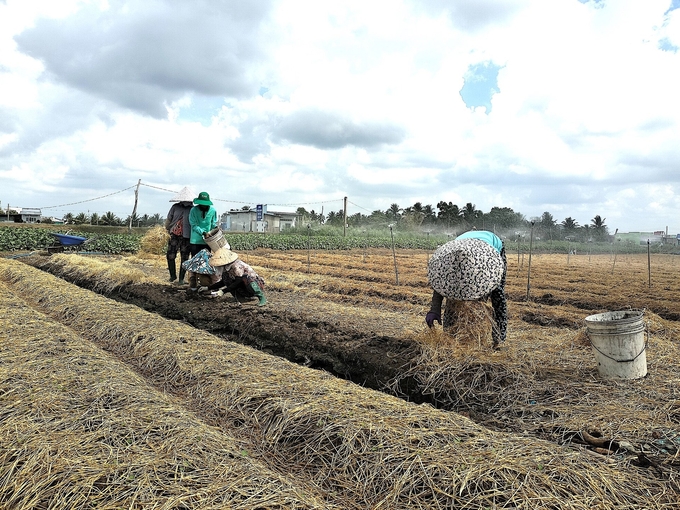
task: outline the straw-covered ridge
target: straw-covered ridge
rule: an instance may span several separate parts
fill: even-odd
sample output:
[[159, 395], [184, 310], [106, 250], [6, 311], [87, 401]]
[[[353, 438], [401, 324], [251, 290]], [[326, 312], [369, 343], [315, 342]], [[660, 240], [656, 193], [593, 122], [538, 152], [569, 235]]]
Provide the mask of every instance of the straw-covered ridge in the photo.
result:
[[131, 369], [61, 324], [29, 307], [4, 285], [0, 284], [3, 313], [0, 322], [3, 338], [0, 344], [0, 401], [2, 412], [0, 423], [0, 498], [3, 508], [23, 509], [34, 508], [321, 508], [323, 500], [314, 496], [312, 486], [297, 487], [284, 477], [271, 471], [265, 463], [249, 458], [247, 443], [206, 424], [174, 399], [156, 390]]
[[[495, 428], [525, 432], [559, 442], [580, 441], [584, 432], [634, 444], [644, 466], [651, 460], [678, 464], [680, 442], [675, 438], [679, 412], [673, 405], [680, 368], [674, 361], [678, 355], [679, 325], [647, 310], [645, 315], [649, 333], [648, 359], [649, 373], [645, 380], [619, 383], [599, 379], [589, 340], [582, 325], [585, 316], [602, 310], [602, 299], [611, 300], [610, 310], [650, 302], [654, 309], [671, 317], [675, 312], [680, 279], [673, 269], [674, 259], [659, 258], [657, 273], [663, 277], [663, 286], [647, 287], [647, 274], [642, 271], [640, 258], [620, 256], [616, 278], [602, 278], [611, 273], [612, 258], [583, 256], [571, 258], [543, 255], [534, 258], [534, 272], [541, 277], [532, 287], [542, 294], [534, 301], [515, 301], [512, 297], [519, 287], [526, 294], [526, 280], [517, 278], [521, 263], [509, 257], [508, 285], [510, 316], [508, 339], [502, 353], [491, 353], [488, 348], [473, 349], [458, 341], [450, 345], [428, 341], [449, 338], [425, 329], [421, 320], [429, 297], [425, 289], [420, 291], [420, 306], [400, 299], [396, 286], [355, 280], [355, 267], [364, 264], [363, 256], [344, 252], [337, 254], [318, 253], [312, 256], [321, 272], [325, 266], [347, 274], [344, 279], [305, 272], [307, 255], [291, 253], [290, 271], [277, 270], [266, 274], [269, 290], [277, 291], [275, 306], [310, 320], [336, 321], [341, 328], [414, 339], [425, 345], [409, 371], [399, 374], [402, 379], [414, 378], [423, 392], [431, 394], [439, 407], [474, 413], [475, 420]], [[77, 264], [79, 276], [71, 278], [97, 288], [104, 284], [95, 270], [85, 274], [77, 256], [48, 257], [49, 270], [69, 278]], [[400, 259], [406, 273], [418, 274], [425, 262], [425, 253]], [[390, 271], [389, 259], [373, 253], [365, 261], [378, 274], [382, 261], [382, 281]], [[268, 264], [270, 259], [281, 260], [280, 253], [246, 253], [242, 256], [251, 263]], [[140, 261], [128, 256], [124, 264], [143, 268], [145, 273], [154, 269], [151, 259]], [[628, 413], [632, 405], [638, 412]], [[324, 288], [325, 280], [334, 281]], [[262, 274], [269, 270], [257, 267]]]
[[99, 292], [108, 293], [126, 285], [133, 284], [158, 283], [158, 278], [149, 275], [143, 269], [145, 265], [153, 263], [138, 257], [132, 259], [137, 263], [132, 263], [127, 259], [119, 257], [87, 257], [64, 254], [57, 254], [49, 258], [51, 263], [59, 267], [64, 277], [76, 282], [90, 281], [92, 277], [96, 277], [92, 290]]
[[[218, 338], [132, 307], [113, 302], [14, 261], [0, 261], [0, 279], [32, 306], [126, 361], [154, 386], [176, 394], [186, 408], [194, 410], [205, 421], [245, 442], [256, 466], [265, 464], [290, 479], [294, 487], [315, 487], [325, 500], [324, 505], [346, 508], [523, 508], [605, 509], [612, 508], [675, 508], [678, 498], [674, 481], [655, 479], [622, 463], [593, 462], [593, 457], [575, 447], [566, 447], [524, 435], [492, 432], [460, 415], [412, 404]], [[149, 392], [149, 402], [124, 412], [130, 419], [128, 438], [145, 437], [143, 410], [162, 400]], [[116, 364], [103, 387], [110, 388], [135, 380]], [[54, 415], [69, 412], [69, 401], [49, 405]], [[14, 483], [13, 473], [3, 476], [4, 486]], [[7, 439], [15, 451], [20, 447], [16, 439]], [[151, 423], [157, 422], [158, 411], [154, 408]], [[81, 438], [72, 436], [69, 441], [80, 442]], [[11, 430], [5, 430], [4, 436], [11, 438]]]

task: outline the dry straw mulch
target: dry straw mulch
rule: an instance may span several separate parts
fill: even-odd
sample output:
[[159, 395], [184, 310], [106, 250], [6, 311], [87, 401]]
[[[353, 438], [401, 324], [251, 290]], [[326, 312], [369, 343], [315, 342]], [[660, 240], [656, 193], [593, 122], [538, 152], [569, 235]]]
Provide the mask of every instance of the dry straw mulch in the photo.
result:
[[[515, 323], [501, 352], [492, 352], [484, 343], [475, 341], [480, 329], [471, 325], [448, 335], [438, 329], [421, 332], [415, 339], [421, 344], [420, 355], [398, 379], [413, 378], [424, 393], [431, 394], [440, 407], [469, 413], [485, 425], [500, 429], [511, 428], [539, 437], [549, 438], [560, 443], [579, 443], [591, 447], [606, 442], [607, 448], [596, 450], [606, 455], [600, 459], [610, 462], [623, 454], [637, 465], [652, 466], [659, 475], [676, 481], [680, 464], [680, 407], [677, 403], [677, 387], [680, 382], [680, 369], [676, 362], [679, 348], [673, 326], [649, 312], [646, 317], [649, 340], [647, 351], [648, 377], [635, 380], [604, 379], [598, 374], [595, 356], [585, 329], [532, 328]], [[395, 392], [399, 386], [397, 379], [391, 387]], [[534, 308], [530, 303], [521, 308]]]
[[320, 508], [327, 505], [309, 485], [298, 487], [284, 476], [269, 469], [265, 462], [252, 459], [248, 453], [249, 444], [224, 431], [208, 425], [169, 396], [157, 390], [130, 368], [60, 323], [28, 306], [10, 287], [0, 282], [0, 300], [2, 307], [0, 328], [0, 506], [17, 510], [40, 508], [199, 508], [203, 509]]
[[167, 248], [167, 244], [170, 238], [170, 236], [162, 225], [156, 225], [147, 231], [141, 239], [140, 244], [141, 252], [145, 254], [164, 255]]
[[[391, 291], [384, 293], [372, 284], [361, 293], [348, 268], [348, 282], [333, 277], [295, 272], [274, 271], [266, 276], [271, 288], [282, 291], [275, 299], [278, 306], [320, 320], [337, 320], [340, 328], [374, 328], [378, 333], [413, 339], [423, 344], [421, 354], [400, 378], [414, 380], [422, 392], [432, 395], [438, 407], [467, 413], [479, 422], [496, 429], [519, 431], [561, 443], [573, 442], [591, 445], [583, 439], [586, 434], [607, 438], [615, 448], [604, 453], [609, 456], [615, 452], [639, 458], [636, 463], [647, 465], [667, 476], [666, 467], [676, 472], [680, 461], [680, 440], [677, 429], [680, 413], [675, 392], [680, 380], [680, 367], [675, 361], [680, 353], [678, 324], [647, 311], [645, 315], [650, 337], [647, 354], [650, 375], [639, 381], [604, 381], [597, 375], [596, 360], [583, 327], [583, 318], [591, 313], [566, 303], [562, 305], [509, 301], [510, 319], [507, 342], [502, 353], [490, 352], [489, 309], [478, 302], [481, 320], [465, 319], [457, 323], [476, 325], [472, 338], [461, 342], [460, 334], [442, 335], [440, 329], [430, 331], [422, 325], [423, 307], [393, 298]], [[541, 256], [535, 264], [552, 283], [553, 297], [573, 291], [572, 300], [589, 296], [590, 280], [605, 268], [610, 269], [605, 256], [584, 267], [559, 265], [557, 256]], [[85, 267], [82, 257], [57, 256], [48, 258], [53, 271], [78, 279], [77, 273], [97, 287], [116, 279], [129, 281], [129, 273], [112, 271], [104, 278], [96, 274], [101, 265]], [[346, 255], [318, 254], [316, 259], [354, 267], [358, 258]], [[617, 300], [617, 307], [630, 301], [625, 285], [617, 285], [610, 296], [602, 287], [602, 295]], [[654, 290], [657, 299], [669, 301], [675, 291]], [[336, 298], [324, 289], [325, 278], [338, 287]], [[338, 301], [357, 298], [363, 306], [348, 305]], [[254, 262], [267, 260], [262, 255], [246, 254]], [[631, 284], [631, 291], [640, 299], [641, 288]], [[152, 261], [144, 259], [144, 273], [153, 266]], [[635, 280], [634, 273], [627, 273], [621, 281]], [[398, 380], [388, 388], [395, 393], [400, 385]], [[127, 257], [124, 262], [133, 266], [134, 257]], [[672, 282], [672, 272], [667, 272], [667, 282]], [[583, 279], [580, 271], [592, 276]], [[404, 259], [413, 263], [417, 256]]]
[[[416, 406], [221, 339], [143, 311], [135, 307], [122, 305], [81, 289], [15, 261], [0, 261], [0, 280], [34, 308], [69, 327], [124, 360], [156, 387], [177, 394], [188, 409], [193, 409], [205, 421], [247, 442], [250, 454], [303, 488], [312, 484], [326, 501], [324, 505], [353, 509], [380, 508], [499, 508], [630, 509], [675, 508], [678, 500], [675, 481], [651, 478], [623, 463], [593, 462], [592, 456], [574, 447], [563, 447], [531, 437], [492, 432], [459, 415], [440, 411], [426, 405]], [[68, 402], [53, 406], [53, 414], [69, 413]], [[121, 372], [108, 380], [110, 385], [120, 384], [127, 377]], [[16, 451], [22, 447], [15, 441], [9, 445]], [[129, 435], [144, 437], [143, 430]], [[74, 444], [81, 438], [71, 437]]]

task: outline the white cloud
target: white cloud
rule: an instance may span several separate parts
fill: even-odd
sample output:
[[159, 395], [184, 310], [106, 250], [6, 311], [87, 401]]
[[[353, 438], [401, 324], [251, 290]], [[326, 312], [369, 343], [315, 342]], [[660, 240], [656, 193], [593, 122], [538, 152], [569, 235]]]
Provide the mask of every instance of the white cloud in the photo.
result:
[[[11, 184], [0, 199], [30, 207], [105, 195], [136, 184], [137, 179], [166, 188], [209, 186], [212, 196], [233, 202], [314, 204], [345, 197], [366, 210], [451, 200], [461, 206], [470, 201], [487, 212], [492, 206], [510, 207], [530, 218], [549, 210], [558, 221], [569, 215], [584, 224], [597, 214], [616, 221], [622, 229], [640, 230], [668, 223], [680, 233], [676, 207], [679, 197], [680, 54], [671, 47], [680, 45], [680, 10], [669, 11], [667, 0], [584, 3], [573, 0], [360, 1], [336, 3], [292, 0], [179, 4], [163, 0], [140, 3], [122, 0], [53, 2], [10, 0], [0, 4], [0, 176]], [[500, 67], [492, 111], [467, 109], [459, 94], [469, 67], [486, 61]], [[168, 196], [148, 188], [140, 205], [144, 213], [166, 212]], [[90, 205], [90, 209], [125, 208], [131, 197], [127, 192]]]

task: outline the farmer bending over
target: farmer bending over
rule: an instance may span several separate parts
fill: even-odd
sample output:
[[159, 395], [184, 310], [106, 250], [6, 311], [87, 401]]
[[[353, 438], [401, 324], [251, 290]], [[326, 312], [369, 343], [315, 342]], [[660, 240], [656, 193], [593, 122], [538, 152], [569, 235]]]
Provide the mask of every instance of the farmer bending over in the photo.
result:
[[485, 300], [490, 297], [492, 305], [495, 324], [492, 330], [493, 348], [497, 349], [505, 341], [507, 326], [507, 304], [504, 290], [507, 268], [506, 256], [502, 240], [491, 232], [474, 230], [465, 233], [439, 247], [428, 261], [428, 281], [433, 290], [431, 307], [425, 319], [428, 326], [433, 327], [435, 321], [442, 324], [441, 313], [443, 298], [447, 298], [444, 314], [443, 329], [450, 330], [456, 319], [453, 312], [453, 305], [456, 300], [461, 301]]
[[215, 268], [217, 275], [221, 276], [221, 280], [209, 287], [215, 296], [220, 296], [229, 291], [237, 301], [241, 299], [249, 299], [253, 297], [257, 297], [259, 301], [257, 306], [264, 306], [267, 301], [263, 291], [264, 281], [251, 266], [239, 259], [237, 254], [226, 248], [219, 248], [209, 260], [209, 264]]

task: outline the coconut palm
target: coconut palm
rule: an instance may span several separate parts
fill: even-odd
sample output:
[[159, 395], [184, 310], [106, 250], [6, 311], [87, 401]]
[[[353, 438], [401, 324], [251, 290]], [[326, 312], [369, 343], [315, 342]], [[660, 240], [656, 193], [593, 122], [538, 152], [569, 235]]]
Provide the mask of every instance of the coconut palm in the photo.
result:
[[470, 227], [474, 226], [476, 221], [479, 217], [481, 213], [476, 207], [474, 203], [468, 202], [463, 209], [462, 212], [463, 219], [465, 220]]
[[428, 204], [423, 207], [424, 221], [424, 223], [430, 224], [434, 224], [435, 223], [437, 218], [433, 208], [432, 205]]
[[401, 217], [402, 210], [397, 203], [392, 203], [390, 207], [386, 212], [386, 214], [391, 220], [396, 221]]
[[100, 219], [100, 224], [106, 225], [109, 226], [116, 226], [120, 225], [121, 221], [113, 212], [109, 211], [108, 210]]
[[85, 214], [85, 213], [81, 212], [73, 218], [73, 223], [77, 225], [80, 225], [88, 223], [89, 219]]
[[437, 217], [438, 221], [445, 224], [447, 228], [455, 227], [460, 221], [462, 216], [462, 212], [459, 207], [451, 202], [441, 201], [437, 203], [437, 207], [439, 210]]
[[425, 217], [425, 216], [421, 202], [417, 202], [412, 206], [408, 207], [403, 210], [403, 218], [407, 223], [413, 227], [419, 227], [422, 223]]
[[567, 217], [560, 224], [563, 230], [565, 238], [569, 237], [573, 237], [579, 226], [577, 222], [571, 217]]
[[594, 231], [595, 235], [598, 240], [604, 240], [608, 234], [608, 228], [605, 223], [606, 218], [601, 218], [601, 215], [596, 215], [591, 221], [591, 227]]

